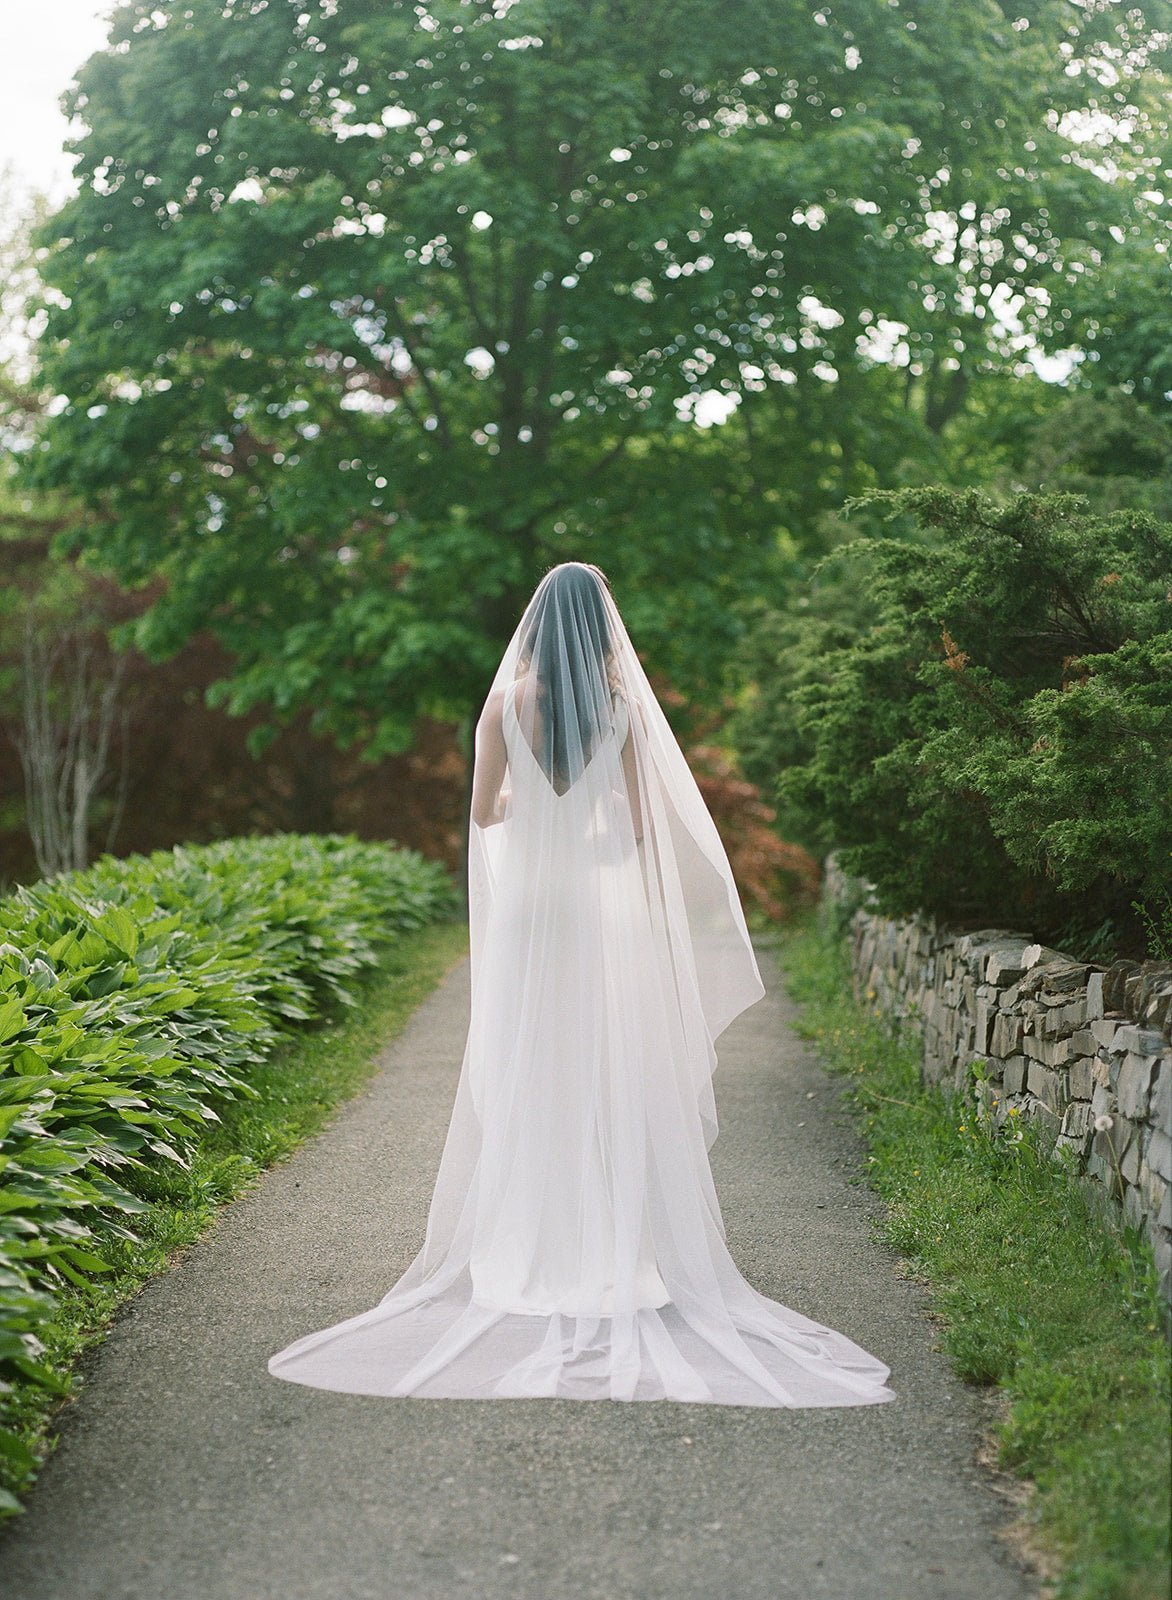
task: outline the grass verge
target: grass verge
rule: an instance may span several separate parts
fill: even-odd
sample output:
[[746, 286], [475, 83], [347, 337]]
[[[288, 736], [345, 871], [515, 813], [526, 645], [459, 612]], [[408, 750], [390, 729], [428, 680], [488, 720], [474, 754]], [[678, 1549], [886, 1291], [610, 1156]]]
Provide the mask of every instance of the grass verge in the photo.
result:
[[886, 1203], [885, 1236], [931, 1290], [944, 1346], [958, 1372], [972, 1383], [999, 1387], [1003, 1401], [993, 1437], [999, 1465], [1034, 1483], [1020, 1532], [1063, 1600], [1165, 1600], [1168, 1593], [1171, 1362], [1150, 1250], [1135, 1230], [1119, 1228], [1094, 1193], [1065, 1163], [1054, 1160], [1026, 1127], [995, 1136], [977, 1121], [972, 1105], [921, 1083], [919, 1042], [900, 1038], [853, 1000], [845, 946], [829, 929], [812, 920], [787, 934], [779, 955], [791, 995], [803, 1005], [800, 1030], [849, 1081], [848, 1093], [865, 1125], [868, 1180]]
[[[212, 1224], [218, 1208], [253, 1184], [265, 1169], [286, 1156], [327, 1122], [338, 1104], [355, 1094], [373, 1073], [379, 1048], [401, 1031], [411, 1014], [467, 949], [467, 923], [457, 918], [403, 934], [383, 951], [378, 966], [351, 982], [355, 1006], [301, 1029], [248, 1074], [260, 1098], [232, 1100], [217, 1106], [221, 1121], [209, 1125], [186, 1170], [167, 1161], [136, 1179], [136, 1191], [150, 1202], [150, 1210], [133, 1220], [137, 1241], [108, 1240], [102, 1250], [112, 1269], [100, 1278], [61, 1291], [52, 1320], [41, 1332], [46, 1346], [41, 1360], [55, 1373], [63, 1389], [57, 1397], [32, 1386], [14, 1396], [11, 1423], [33, 1452], [39, 1467], [55, 1445], [54, 1422], [61, 1408], [80, 1388], [75, 1365], [82, 1353], [101, 1340], [119, 1310], [147, 1280], [166, 1268], [173, 1253], [197, 1239]], [[0, 1477], [0, 1485], [16, 1496], [29, 1490], [37, 1472], [8, 1469]]]

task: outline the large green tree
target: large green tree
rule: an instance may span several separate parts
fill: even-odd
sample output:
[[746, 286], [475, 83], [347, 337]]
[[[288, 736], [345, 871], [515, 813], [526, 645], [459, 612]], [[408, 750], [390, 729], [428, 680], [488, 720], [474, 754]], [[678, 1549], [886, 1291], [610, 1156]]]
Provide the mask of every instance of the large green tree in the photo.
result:
[[[980, 364], [1021, 359], [996, 331], [995, 305], [1012, 301], [1030, 335], [1061, 338], [1066, 289], [1099, 265], [1123, 227], [1147, 118], [1141, 83], [1152, 25], [1142, 9], [1086, 0], [846, 0], [816, 9], [788, 0], [311, 0], [135, 0], [115, 12], [108, 46], [85, 65], [70, 107], [87, 129], [78, 140], [80, 191], [42, 232], [44, 278], [64, 300], [49, 309], [42, 373], [63, 399], [36, 456], [40, 479], [82, 493], [92, 510], [82, 549], [130, 584], [163, 576], [164, 594], [137, 626], [138, 643], [163, 655], [205, 625], [235, 654], [232, 706], [315, 707], [318, 727], [377, 751], [404, 748], [421, 712], [455, 719], [474, 710], [523, 597], [549, 561], [586, 556], [608, 567], [639, 643], [686, 693], [714, 688], [736, 642], [739, 600], [783, 581], [792, 511], [776, 498], [788, 461], [809, 451], [816, 494], [830, 502], [870, 448], [882, 458], [907, 426], [889, 406], [892, 381], [917, 394], [916, 427], [938, 432], [957, 411]], [[1113, 176], [1082, 156], [1070, 130], [1089, 115], [1109, 126], [1127, 114], [1131, 133]], [[740, 405], [734, 422], [704, 435], [688, 408], [708, 390]], [[866, 405], [877, 396], [885, 428], [868, 433]]]

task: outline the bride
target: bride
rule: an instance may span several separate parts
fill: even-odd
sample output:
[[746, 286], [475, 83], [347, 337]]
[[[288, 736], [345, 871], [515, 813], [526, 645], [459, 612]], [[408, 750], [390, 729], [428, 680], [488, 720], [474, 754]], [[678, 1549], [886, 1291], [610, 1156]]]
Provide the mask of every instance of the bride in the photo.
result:
[[296, 1340], [268, 1361], [273, 1376], [321, 1388], [386, 1396], [662, 1400], [779, 1407], [858, 1405], [893, 1400], [886, 1366], [842, 1335], [760, 1294], [741, 1276], [728, 1250], [707, 1154], [718, 1131], [712, 1083], [718, 1034], [764, 992], [729, 863], [710, 815], [636, 654], [600, 569], [568, 561], [549, 570], [537, 586], [499, 665], [476, 728], [469, 863], [472, 1010], [464, 1057], [422, 1248], [397, 1283], [373, 1309]]

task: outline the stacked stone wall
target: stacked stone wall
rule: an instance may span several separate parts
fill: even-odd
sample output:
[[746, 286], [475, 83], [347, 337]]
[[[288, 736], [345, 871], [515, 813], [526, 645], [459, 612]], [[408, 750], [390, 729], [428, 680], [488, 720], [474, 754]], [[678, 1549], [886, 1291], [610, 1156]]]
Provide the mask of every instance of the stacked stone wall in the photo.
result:
[[[984, 1115], [996, 1126], [1018, 1116], [1042, 1127], [1055, 1149], [1069, 1149], [1080, 1168], [1117, 1201], [1125, 1217], [1151, 1239], [1164, 1298], [1172, 1303], [1172, 964], [1121, 961], [1105, 967], [1073, 958], [1009, 929], [956, 933], [925, 917], [890, 920], [862, 907], [849, 917], [851, 957], [857, 996], [893, 1020], [916, 1028], [923, 1042], [923, 1077], [931, 1082], [976, 1095]], [[841, 906], [859, 905], [863, 887], [844, 876], [832, 860], [827, 863], [824, 895]]]

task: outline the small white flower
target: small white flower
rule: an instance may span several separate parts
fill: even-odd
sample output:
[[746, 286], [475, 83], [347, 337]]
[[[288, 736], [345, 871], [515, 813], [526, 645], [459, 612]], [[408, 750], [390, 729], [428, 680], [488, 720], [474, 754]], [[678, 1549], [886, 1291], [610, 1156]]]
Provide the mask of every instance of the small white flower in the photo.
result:
[[1111, 1130], [1114, 1125], [1114, 1121], [1113, 1117], [1107, 1114], [1101, 1114], [1094, 1119], [1094, 1127], [1097, 1132], [1103, 1132]]

